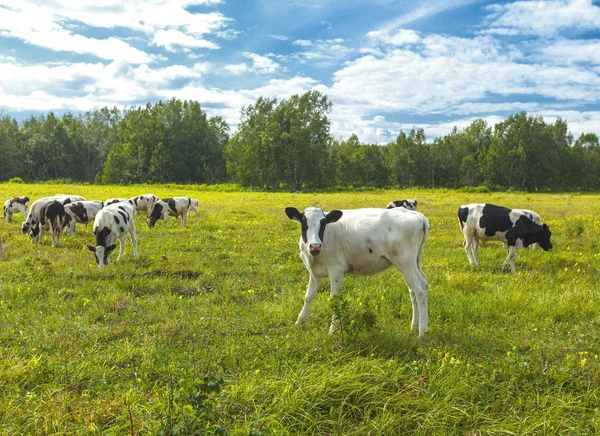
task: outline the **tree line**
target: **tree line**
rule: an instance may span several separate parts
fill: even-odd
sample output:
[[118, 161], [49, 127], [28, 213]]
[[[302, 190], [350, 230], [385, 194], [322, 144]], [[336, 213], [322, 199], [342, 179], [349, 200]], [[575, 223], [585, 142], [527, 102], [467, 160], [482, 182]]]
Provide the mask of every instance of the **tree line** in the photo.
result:
[[228, 125], [220, 116], [208, 117], [197, 101], [171, 100], [123, 110], [104, 108], [78, 115], [66, 114], [59, 118], [51, 112], [19, 123], [9, 116], [0, 117], [0, 182], [18, 177], [27, 181], [68, 180], [76, 182], [130, 184], [135, 183], [195, 183], [208, 184], [232, 182], [245, 186], [271, 190], [342, 189], [365, 187], [414, 187], [451, 188], [484, 186], [490, 189], [545, 190], [600, 190], [600, 147], [598, 138], [594, 133], [583, 134], [576, 140], [569, 131], [566, 121], [559, 119], [551, 125], [522, 111], [491, 127], [482, 119], [474, 120], [468, 127], [428, 141], [423, 129], [401, 132], [394, 141], [383, 145], [361, 143], [356, 134], [345, 140], [336, 140], [331, 136], [329, 115], [333, 106], [326, 96], [316, 90], [281, 100], [259, 97], [255, 103], [242, 108], [237, 130], [232, 134]]

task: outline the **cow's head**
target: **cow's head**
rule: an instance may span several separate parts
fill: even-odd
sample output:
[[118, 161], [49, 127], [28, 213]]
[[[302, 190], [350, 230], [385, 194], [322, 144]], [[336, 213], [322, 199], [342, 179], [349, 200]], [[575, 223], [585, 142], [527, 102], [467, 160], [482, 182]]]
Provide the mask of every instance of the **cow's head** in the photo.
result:
[[552, 249], [552, 244], [550, 240], [551, 236], [551, 232], [546, 224], [541, 225], [542, 230], [538, 232], [536, 239], [536, 241], [544, 251], [548, 251], [548, 250]]
[[320, 254], [322, 247], [325, 229], [327, 224], [337, 222], [342, 216], [343, 212], [339, 210], [334, 210], [326, 214], [320, 208], [308, 207], [302, 214], [295, 208], [289, 207], [285, 209], [288, 218], [301, 224], [302, 228], [302, 241], [307, 245], [311, 255], [316, 256]]
[[107, 236], [111, 233], [110, 228], [106, 227], [101, 230], [95, 229], [94, 233], [96, 237], [97, 246], [95, 247], [89, 244], [87, 246], [88, 250], [94, 253], [98, 268], [101, 268], [105, 265], [109, 265], [110, 261], [109, 257], [112, 251], [116, 248], [116, 244], [107, 245]]
[[164, 207], [161, 203], [162, 202], [158, 202], [153, 205], [150, 215], [147, 218], [147, 223], [150, 228], [153, 228], [155, 224], [162, 216]]

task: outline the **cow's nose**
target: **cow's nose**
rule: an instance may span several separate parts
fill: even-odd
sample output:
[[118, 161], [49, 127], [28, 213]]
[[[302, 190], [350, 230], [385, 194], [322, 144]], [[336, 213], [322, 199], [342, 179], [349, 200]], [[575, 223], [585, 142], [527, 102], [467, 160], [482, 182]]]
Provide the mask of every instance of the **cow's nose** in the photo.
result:
[[319, 253], [321, 250], [321, 246], [323, 246], [319, 243], [313, 243], [309, 245], [309, 251], [312, 253]]

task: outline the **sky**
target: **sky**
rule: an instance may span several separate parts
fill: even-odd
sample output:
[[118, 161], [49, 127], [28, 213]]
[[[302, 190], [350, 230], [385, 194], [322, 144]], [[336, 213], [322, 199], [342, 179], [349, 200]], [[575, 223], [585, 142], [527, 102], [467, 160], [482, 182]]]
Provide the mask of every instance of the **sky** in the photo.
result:
[[222, 115], [235, 131], [242, 106], [254, 103], [259, 96], [282, 99], [314, 89], [324, 92], [333, 104], [330, 133], [342, 140], [355, 133], [362, 142], [385, 143], [395, 139], [399, 132], [422, 127], [429, 139], [449, 133], [453, 127], [463, 128], [479, 117], [493, 125], [522, 110], [551, 122], [559, 118], [566, 120], [573, 135], [600, 133], [600, 1], [585, 0], [495, 1], [479, 0], [11, 0], [0, 0], [0, 113], [22, 120], [52, 111], [58, 115], [115, 106], [121, 109], [172, 98], [197, 100], [209, 115]]

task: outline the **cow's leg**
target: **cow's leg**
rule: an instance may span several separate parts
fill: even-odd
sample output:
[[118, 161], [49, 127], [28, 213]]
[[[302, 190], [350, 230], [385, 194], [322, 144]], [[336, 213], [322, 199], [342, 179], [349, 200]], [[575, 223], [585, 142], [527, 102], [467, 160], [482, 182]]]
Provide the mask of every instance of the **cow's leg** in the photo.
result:
[[120, 248], [119, 255], [117, 259], [117, 261], [121, 259], [123, 256], [125, 248], [126, 240], [126, 235], [122, 235], [124, 236], [119, 237], [120, 244]]
[[472, 242], [475, 236], [469, 233], [465, 233], [464, 238], [464, 248], [471, 266], [476, 266], [473, 257], [471, 253], [472, 246]]
[[480, 262], [478, 250], [479, 243], [479, 239], [477, 237], [473, 237], [471, 247], [474, 259], [476, 266], [480, 266]]
[[419, 337], [424, 337], [426, 331], [428, 327], [428, 283], [419, 271], [416, 265], [409, 267], [404, 267], [398, 268], [403, 274], [409, 289], [413, 311], [411, 323], [411, 329], [415, 331], [418, 327]]
[[135, 230], [129, 232], [132, 242], [134, 258], [136, 258], [138, 257], [137, 248], [137, 238]]
[[188, 211], [186, 209], [185, 213], [182, 213], [181, 218], [182, 216], [181, 225], [180, 227], [183, 228], [185, 227], [187, 219], [187, 215]]
[[[338, 273], [330, 272], [329, 276], [330, 278], [330, 299], [333, 299], [334, 295], [340, 288], [342, 284], [344, 277], [344, 273]], [[332, 316], [332, 321], [330, 327], [329, 334], [333, 334], [338, 330], [339, 326], [339, 321], [334, 313]]]
[[502, 270], [504, 270], [510, 261], [511, 267], [511, 271], [514, 275], [515, 271], [514, 260], [516, 256], [516, 246], [510, 245], [509, 246], [508, 251], [508, 255], [501, 267]]
[[297, 319], [296, 324], [297, 325], [303, 324], [306, 320], [313, 300], [315, 296], [322, 281], [322, 279], [314, 277], [311, 273], [310, 276], [308, 286], [305, 294], [305, 298], [303, 307], [299, 314]]
[[164, 219], [165, 223], [165, 229], [168, 229], [168, 214], [167, 214]]
[[200, 216], [200, 214], [198, 208], [194, 206], [193, 210], [195, 213], [196, 218]]

